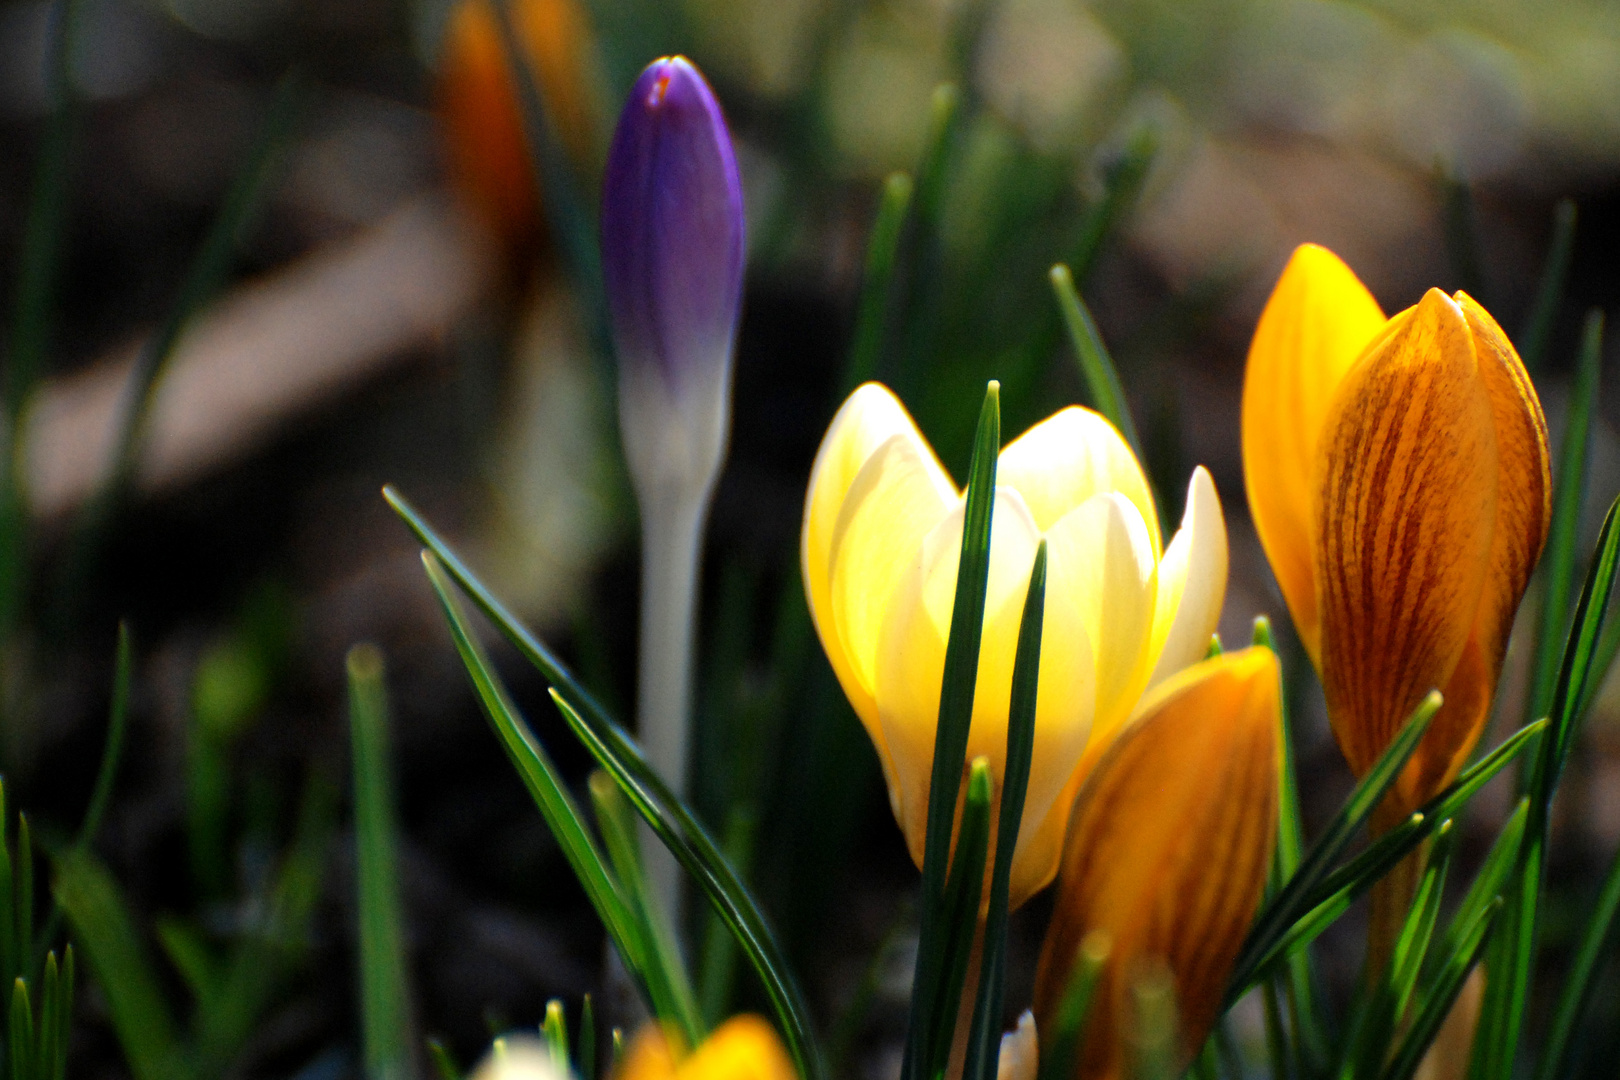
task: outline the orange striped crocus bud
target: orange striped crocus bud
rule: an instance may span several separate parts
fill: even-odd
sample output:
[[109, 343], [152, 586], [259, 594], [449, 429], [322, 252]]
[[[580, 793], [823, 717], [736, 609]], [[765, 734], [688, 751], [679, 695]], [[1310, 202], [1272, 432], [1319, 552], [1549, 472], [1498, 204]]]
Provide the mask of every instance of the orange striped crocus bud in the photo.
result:
[[1190, 1062], [1216, 1021], [1228, 978], [1262, 895], [1275, 840], [1281, 728], [1279, 667], [1271, 650], [1257, 647], [1212, 657], [1183, 670], [1148, 694], [1136, 717], [1105, 753], [1080, 790], [1071, 816], [1059, 874], [1059, 891], [1039, 962], [1035, 991], [1036, 1026], [1045, 1033], [1055, 1030], [1057, 1010], [1088, 934], [1104, 934], [1111, 943], [1091, 1004], [1081, 1055], [1062, 1074], [1075, 1080], [1113, 1080], [1129, 1074], [1134, 982], [1150, 971], [1169, 972], [1179, 1017], [1178, 1070]]
[[[533, 245], [540, 233], [542, 218], [515, 78], [510, 71], [492, 0], [460, 0], [449, 14], [436, 94], [450, 177], [459, 193], [510, 254], [515, 255]], [[564, 146], [579, 161], [592, 159], [601, 125], [602, 109], [588, 19], [576, 0], [510, 0], [512, 24]]]
[[1307, 245], [1295, 251], [1262, 315], [1249, 352], [1243, 399], [1243, 457], [1251, 514], [1302, 641], [1321, 675], [1336, 740], [1358, 776], [1371, 768], [1430, 689], [1440, 689], [1445, 700], [1380, 816], [1403, 817], [1452, 780], [1484, 731], [1516, 609], [1546, 538], [1551, 512], [1550, 458], [1544, 418], [1533, 386], [1510, 342], [1492, 317], [1469, 296], [1429, 290], [1417, 305], [1388, 319], [1345, 263], [1323, 248]]

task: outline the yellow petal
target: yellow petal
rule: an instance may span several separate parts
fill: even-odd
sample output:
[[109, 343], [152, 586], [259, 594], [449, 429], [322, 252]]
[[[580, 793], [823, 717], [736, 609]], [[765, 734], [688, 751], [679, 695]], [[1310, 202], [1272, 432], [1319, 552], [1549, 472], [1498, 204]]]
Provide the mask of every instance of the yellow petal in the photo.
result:
[[1535, 390], [1512, 345], [1491, 316], [1465, 293], [1455, 296], [1471, 331], [1482, 385], [1490, 401], [1497, 456], [1497, 497], [1487, 575], [1464, 653], [1444, 688], [1445, 703], [1432, 722], [1422, 746], [1399, 780], [1397, 800], [1400, 807], [1416, 806], [1452, 780], [1473, 750], [1488, 720], [1514, 616], [1545, 542], [1551, 516], [1550, 456], [1545, 422]]
[[[835, 673], [889, 770], [890, 764], [873, 695], [878, 646], [890, 599], [905, 570], [916, 562], [923, 537], [959, 502], [952, 485], [920, 436], [910, 429], [892, 435], [867, 458], [848, 486], [825, 543], [828, 554], [825, 601], [812, 601], [812, 613]], [[814, 557], [824, 517], [813, 505], [806, 526], [807, 565]], [[807, 590], [814, 597], [817, 588], [807, 570]], [[811, 499], [814, 503], [818, 490], [812, 486]]]
[[1228, 548], [1222, 508], [1211, 476], [1199, 465], [1190, 479], [1182, 523], [1159, 564], [1155, 608], [1152, 653], [1155, 663], [1148, 682], [1149, 687], [1204, 657], [1221, 615], [1228, 570]]
[[698, 1049], [683, 1061], [675, 1074], [675, 1080], [796, 1080], [796, 1071], [775, 1030], [761, 1017], [749, 1014], [734, 1016], [714, 1030]]
[[1415, 308], [1391, 321], [1392, 328], [1345, 379], [1329, 417], [1320, 457], [1317, 517], [1321, 672], [1332, 725], [1341, 748], [1358, 776], [1368, 770], [1425, 694], [1448, 683], [1464, 651], [1487, 578], [1497, 500], [1496, 449], [1491, 403], [1482, 383], [1469, 326], [1456, 302], [1432, 289]]
[[1386, 321], [1376, 301], [1344, 263], [1324, 248], [1306, 244], [1295, 251], [1263, 311], [1248, 353], [1243, 392], [1242, 437], [1245, 482], [1252, 518], [1299, 633], [1313, 659], [1317, 656], [1318, 624], [1310, 527], [1314, 463], [1332, 399], [1342, 379]]
[[1095, 495], [1108, 492], [1120, 492], [1134, 504], [1147, 527], [1155, 557], [1162, 549], [1157, 513], [1151, 491], [1139, 462], [1117, 430], [1101, 415], [1083, 407], [1070, 406], [1034, 426], [1002, 450], [998, 459], [998, 483], [1014, 487], [1023, 497], [1041, 531], [1050, 529], [1059, 519]]
[[[960, 555], [963, 511], [960, 501], [920, 543], [920, 556], [899, 578], [884, 627], [875, 684], [877, 710], [894, 765], [891, 799], [914, 860], [921, 866], [941, 687]], [[988, 757], [997, 782], [1004, 773], [1008, 708], [1017, 634], [1039, 534], [1018, 493], [998, 485], [993, 509], [989, 577], [967, 758]], [[1046, 781], [1045, 775], [1066, 752], [1071, 762], [1085, 740], [1057, 724], [1041, 725], [1038, 714], [1030, 789], [1037, 792]]]
[[1084, 785], [1073, 809], [1053, 915], [1041, 954], [1035, 986], [1035, 1010], [1040, 1027], [1049, 1025], [1082, 941], [1091, 932], [1106, 932], [1112, 944], [1088, 1018], [1086, 1045], [1072, 1075], [1079, 1080], [1120, 1076], [1125, 1063], [1120, 1027], [1126, 1014], [1130, 972], [1144, 961], [1163, 961], [1174, 979], [1182, 1026], [1181, 1065], [1189, 1061], [1212, 1027], [1227, 979], [1262, 894], [1274, 839], [1280, 727], [1279, 668], [1269, 649], [1249, 648], [1204, 661], [1171, 677], [1150, 693], [1141, 716], [1110, 747]]
[[673, 1031], [667, 1033], [662, 1025], [655, 1020], [643, 1024], [634, 1036], [614, 1072], [615, 1080], [672, 1080], [676, 1071], [676, 1056], [679, 1040], [672, 1037]]
[[1070, 598], [1077, 605], [1095, 652], [1096, 692], [1090, 742], [1107, 741], [1130, 712], [1146, 684], [1151, 659], [1149, 655], [1155, 608], [1156, 568], [1145, 522], [1133, 503], [1118, 493], [1099, 494], [1070, 512], [1048, 530], [1048, 593]]

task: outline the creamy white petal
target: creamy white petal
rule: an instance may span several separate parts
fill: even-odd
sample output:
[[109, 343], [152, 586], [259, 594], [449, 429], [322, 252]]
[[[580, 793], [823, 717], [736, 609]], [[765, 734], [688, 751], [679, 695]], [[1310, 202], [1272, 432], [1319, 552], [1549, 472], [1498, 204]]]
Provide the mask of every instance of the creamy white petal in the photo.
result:
[[1212, 478], [1203, 466], [1196, 467], [1190, 480], [1182, 523], [1160, 562], [1154, 628], [1155, 665], [1147, 685], [1152, 686], [1171, 674], [1203, 658], [1219, 622], [1228, 574], [1228, 544], [1221, 505]]
[[1092, 410], [1072, 405], [1035, 425], [1001, 451], [998, 461], [998, 483], [1015, 487], [1024, 498], [1041, 530], [1050, 529], [1059, 519], [1095, 495], [1119, 491], [1135, 506], [1148, 532], [1155, 558], [1161, 550], [1160, 530], [1151, 488], [1128, 444], [1108, 420]]

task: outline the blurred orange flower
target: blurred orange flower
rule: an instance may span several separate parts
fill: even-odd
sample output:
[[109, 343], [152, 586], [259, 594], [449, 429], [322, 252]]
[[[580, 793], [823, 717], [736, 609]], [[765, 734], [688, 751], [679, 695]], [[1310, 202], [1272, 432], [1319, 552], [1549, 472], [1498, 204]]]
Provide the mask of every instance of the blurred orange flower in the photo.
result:
[[633, 1039], [616, 1072], [616, 1080], [798, 1080], [790, 1058], [775, 1031], [763, 1018], [748, 1013], [731, 1018], [714, 1030], [695, 1051], [683, 1056], [679, 1054], [679, 1044], [654, 1021], [644, 1025]]

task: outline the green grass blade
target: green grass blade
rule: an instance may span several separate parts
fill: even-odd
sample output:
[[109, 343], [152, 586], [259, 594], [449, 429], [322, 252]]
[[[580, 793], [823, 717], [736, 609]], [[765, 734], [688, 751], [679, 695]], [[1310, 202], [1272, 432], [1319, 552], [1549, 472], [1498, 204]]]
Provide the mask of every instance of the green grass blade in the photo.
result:
[[563, 1002], [558, 999], [552, 999], [547, 1002], [542, 1028], [542, 1032], [559, 1075], [567, 1076], [572, 1068]]
[[1049, 277], [1086, 385], [1095, 408], [1112, 423], [1139, 457], [1141, 446], [1118, 373], [1093, 318], [1076, 288], [1074, 277], [1067, 265], [1060, 263], [1050, 268]]
[[953, 826], [974, 702], [988, 574], [997, 458], [1000, 448], [999, 383], [989, 383], [980, 416], [969, 471], [957, 581], [946, 648], [938, 720], [931, 771], [922, 874], [922, 909], [917, 966], [912, 989], [911, 1030], [902, 1067], [902, 1080], [932, 1080], [928, 1043], [931, 1020], [939, 1006], [941, 987], [934, 981], [943, 969], [934, 961], [944, 947], [943, 903], [950, 859]]
[[1437, 170], [1442, 199], [1444, 239], [1452, 273], [1460, 289], [1470, 294], [1488, 309], [1493, 306], [1485, 291], [1484, 261], [1480, 240], [1478, 217], [1471, 186], [1467, 179], [1452, 168], [1442, 163]]
[[493, 728], [565, 855], [575, 875], [629, 969], [638, 979], [645, 965], [644, 949], [626, 900], [585, 825], [583, 817], [546, 751], [523, 723], [503, 684], [498, 680], [480, 643], [472, 632], [435, 557], [425, 554], [423, 560], [430, 580], [449, 621], [456, 647]]
[[[1262, 616], [1254, 620], [1252, 643], [1271, 649], [1277, 657], [1279, 666], [1281, 715], [1281, 757], [1279, 779], [1278, 825], [1273, 867], [1278, 888], [1297, 873], [1304, 850], [1304, 836], [1297, 782], [1297, 769], [1286, 679], [1282, 675], [1282, 658], [1276, 647], [1269, 619]], [[1317, 976], [1307, 942], [1289, 952], [1285, 986], [1295, 1039], [1307, 1073], [1312, 1076], [1324, 1070], [1329, 1054], [1328, 1041], [1317, 996]]]
[[932, 1078], [945, 1071], [951, 1054], [953, 1038], [979, 920], [988, 852], [993, 791], [988, 761], [981, 757], [972, 762], [955, 853], [939, 913], [940, 947], [931, 957], [938, 985], [927, 1020], [918, 1075]]
[[1536, 1080], [1556, 1080], [1569, 1074], [1569, 1060], [1575, 1033], [1592, 994], [1594, 976], [1611, 939], [1616, 915], [1620, 910], [1620, 855], [1612, 863], [1601, 888], [1597, 902], [1585, 927], [1561, 991], [1535, 1073]]
[[599, 770], [590, 777], [588, 784], [600, 831], [621, 890], [638, 925], [638, 933], [646, 945], [642, 970], [656, 1018], [677, 1027], [688, 1046], [696, 1047], [707, 1032], [667, 917], [652, 893], [641, 862], [634, 821], [620, 791], [610, 776]]
[[31, 1080], [35, 1075], [35, 1029], [27, 985], [21, 977], [14, 979], [7, 1033], [9, 1049], [10, 1076], [15, 1080]]
[[895, 172], [885, 180], [877, 215], [871, 231], [866, 252], [854, 334], [844, 381], [845, 394], [864, 382], [877, 378], [882, 365], [883, 346], [891, 308], [891, 287], [903, 228], [914, 191], [914, 183], [909, 173]]
[[1382, 1073], [1382, 1080], [1411, 1080], [1444, 1022], [1478, 959], [1501, 907], [1499, 898], [1488, 906], [1460, 936], [1457, 949], [1447, 957], [1432, 991], [1427, 995], [1389, 1064]]
[[1545, 569], [1531, 673], [1528, 720], [1549, 715], [1568, 615], [1576, 563], [1576, 544], [1591, 446], [1591, 421], [1597, 398], [1604, 321], [1600, 310], [1588, 314], [1557, 469], [1552, 515], [1543, 562]]
[[1036, 551], [1020, 625], [1011, 686], [1005, 768], [1000, 803], [989, 905], [985, 926], [982, 964], [963, 1076], [969, 1079], [994, 1080], [998, 1065], [1004, 995], [1004, 970], [1011, 868], [1023, 812], [1032, 757], [1046, 586], [1047, 544], [1043, 538]]
[[59, 1027], [59, 1011], [62, 1006], [60, 995], [60, 977], [55, 952], [47, 953], [41, 982], [40, 999], [40, 1017], [35, 1039], [35, 1075], [38, 1080], [48, 1080], [58, 1073], [58, 1047], [54, 1038]]
[[406, 966], [405, 939], [397, 870], [397, 825], [391, 779], [388, 709], [382, 653], [373, 645], [356, 645], [347, 656], [355, 815], [359, 937], [359, 973], [365, 1075], [371, 1080], [404, 1080], [412, 1073], [412, 1023]]
[[57, 1028], [53, 1035], [56, 1048], [56, 1069], [53, 1080], [61, 1080], [65, 1077], [68, 1051], [70, 1039], [75, 995], [76, 963], [74, 947], [70, 942], [64, 949], [59, 988], [59, 1007], [57, 1013]]
[[133, 647], [129, 623], [122, 619], [118, 626], [113, 684], [106, 739], [93, 791], [75, 841], [77, 847], [92, 845], [111, 798], [125, 739], [133, 674]]
[[19, 812], [16, 847], [13, 860], [13, 885], [14, 889], [13, 908], [15, 919], [14, 940], [19, 968], [14, 974], [30, 980], [34, 977], [33, 964], [34, 862], [31, 832], [27, 816]]
[[929, 128], [924, 153], [918, 168], [909, 221], [902, 328], [902, 348], [895, 380], [902, 399], [913, 400], [931, 366], [943, 297], [943, 245], [941, 230], [945, 193], [962, 118], [962, 94], [955, 85], [947, 83], [936, 87], [932, 95]]
[[[384, 496], [431, 553], [423, 559], [443, 603], [449, 600], [448, 575], [530, 663], [552, 684], [554, 698], [565, 704], [564, 718], [592, 756], [613, 776], [637, 810], [693, 876], [728, 923], [766, 989], [804, 1080], [820, 1080], [823, 1074], [804, 999], [780, 947], [749, 891], [722, 858], [716, 845], [686, 807], [653, 772], [632, 739], [607, 714], [558, 659], [487, 588], [453, 550], [395, 489], [384, 487]], [[508, 702], [504, 715], [512, 718], [510, 746], [527, 755], [540, 748]], [[463, 622], [458, 606], [451, 605], [453, 627]], [[469, 637], [468, 648], [481, 655]]]
[[1105, 933], [1094, 931], [1083, 938], [1056, 1011], [1052, 1030], [1040, 1039], [1038, 1080], [1064, 1080], [1074, 1074], [1076, 1062], [1083, 1049], [1088, 1017], [1111, 947], [1111, 942]]
[[[443, 1041], [435, 1037], [427, 1040], [426, 1044], [429, 1057], [440, 1080], [462, 1080], [461, 1072]], [[586, 1076], [582, 1080], [594, 1080], [594, 1077]]]
[[1520, 338], [1520, 356], [1527, 370], [1533, 374], [1539, 369], [1544, 358], [1563, 298], [1571, 261], [1577, 220], [1576, 203], [1565, 197], [1555, 207], [1551, 240], [1533, 304]]
[[562, 248], [578, 294], [584, 298], [594, 336], [604, 352], [609, 351], [608, 321], [597, 235], [575, 176], [573, 167], [554, 125], [530, 60], [515, 29], [510, 0], [494, 0], [494, 10], [504, 57], [518, 91], [518, 103], [527, 148], [538, 188], [537, 199], [552, 233]]
[[174, 1080], [191, 1076], [177, 1040], [175, 1024], [149, 959], [115, 879], [90, 852], [71, 849], [55, 861], [55, 893], [97, 977], [129, 1068], [137, 1080]]
[[[1460, 949], [1461, 938], [1482, 914], [1500, 898], [1517, 863], [1530, 815], [1530, 805], [1527, 797], [1521, 798], [1514, 812], [1504, 824], [1468, 890], [1452, 917], [1445, 934], [1434, 950], [1436, 957], [1451, 957]], [[1431, 971], [1425, 975], [1425, 981], [1432, 981], [1435, 973]]]
[[1580, 709], [1595, 667], [1597, 647], [1620, 566], [1620, 498], [1615, 499], [1606, 513], [1594, 555], [1575, 607], [1572, 623], [1551, 701], [1550, 724], [1545, 744], [1537, 755], [1538, 772], [1532, 797], [1549, 806], [1582, 716]]
[[582, 997], [577, 1043], [579, 1047], [576, 1058], [576, 1072], [580, 1080], [596, 1080], [596, 1025], [592, 995], [586, 992]]
[[1228, 1008], [1250, 986], [1256, 974], [1258, 961], [1266, 955], [1299, 917], [1309, 911], [1311, 894], [1395, 780], [1420, 741], [1442, 700], [1438, 691], [1432, 691], [1414, 711], [1389, 747], [1353, 790], [1320, 839], [1302, 859], [1299, 870], [1263, 908], [1258, 915], [1234, 966], [1226, 1003]]

